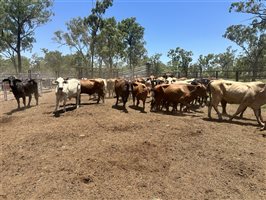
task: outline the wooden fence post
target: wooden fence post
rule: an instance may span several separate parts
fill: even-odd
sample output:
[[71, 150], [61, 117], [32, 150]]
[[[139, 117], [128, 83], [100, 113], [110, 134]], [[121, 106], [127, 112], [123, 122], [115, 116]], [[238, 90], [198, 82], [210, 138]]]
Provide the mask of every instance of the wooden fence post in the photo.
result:
[[218, 75], [219, 71], [215, 71], [215, 75], [216, 79], [218, 79]]
[[236, 71], [235, 73], [235, 77], [236, 81], [239, 81], [239, 71]]
[[31, 70], [28, 70], [28, 78], [31, 79], [32, 75]]
[[8, 100], [7, 97], [7, 83], [5, 82], [3, 82], [3, 86], [4, 96], [4, 100], [7, 101]]

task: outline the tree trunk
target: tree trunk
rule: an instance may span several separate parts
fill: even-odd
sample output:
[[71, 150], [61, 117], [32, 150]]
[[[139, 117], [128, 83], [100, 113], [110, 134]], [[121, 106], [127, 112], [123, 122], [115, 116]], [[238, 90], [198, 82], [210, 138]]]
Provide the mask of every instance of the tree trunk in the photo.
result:
[[22, 73], [22, 65], [21, 58], [21, 54], [20, 49], [17, 54], [18, 60], [18, 73]]
[[21, 73], [22, 72], [22, 68], [21, 55], [21, 36], [20, 38], [21, 34], [21, 27], [22, 26], [18, 25], [17, 41], [17, 51], [18, 67], [18, 73]]
[[[91, 50], [91, 78], [94, 78], [94, 50], [93, 49]], [[92, 45], [93, 46], [93, 45]], [[93, 47], [94, 48], [94, 47]]]
[[258, 67], [258, 62], [257, 58], [254, 64], [253, 63], [252, 72], [252, 81], [255, 81], [257, 77], [257, 73], [258, 69], [257, 71]]
[[109, 58], [109, 72], [108, 76], [109, 78], [113, 78], [113, 63], [111, 55]]
[[13, 55], [11, 58], [13, 65], [15, 69], [15, 73], [18, 74], [18, 69], [15, 57]]

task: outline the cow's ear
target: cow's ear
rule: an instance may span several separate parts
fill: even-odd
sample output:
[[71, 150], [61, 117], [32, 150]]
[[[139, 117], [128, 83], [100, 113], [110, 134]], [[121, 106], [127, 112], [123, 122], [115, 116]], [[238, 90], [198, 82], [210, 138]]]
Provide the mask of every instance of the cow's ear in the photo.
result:
[[66, 80], [64, 80], [63, 83], [68, 83], [68, 81]]
[[132, 85], [136, 87], [137, 86], [139, 85], [135, 82], [133, 82]]
[[6, 79], [2, 80], [2, 82], [10, 82], [10, 80], [9, 79]]
[[59, 82], [55, 80], [53, 81], [52, 82], [53, 85], [57, 85], [58, 83]]

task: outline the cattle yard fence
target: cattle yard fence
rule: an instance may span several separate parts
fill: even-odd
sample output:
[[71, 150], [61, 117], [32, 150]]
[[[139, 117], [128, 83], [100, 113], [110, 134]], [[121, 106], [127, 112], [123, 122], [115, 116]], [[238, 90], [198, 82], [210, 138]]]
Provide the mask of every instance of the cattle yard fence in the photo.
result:
[[[266, 71], [260, 71], [255, 73], [251, 71], [244, 70], [226, 71], [212, 70], [205, 71], [199, 72], [200, 71], [190, 72], [184, 73], [178, 72], [174, 74], [168, 73], [178, 78], [184, 77], [189, 78], [214, 78], [218, 79], [221, 78], [229, 80], [241, 81], [245, 82], [249, 81], [260, 80], [266, 81]], [[60, 73], [56, 72], [55, 74], [33, 73], [29, 69], [28, 73], [22, 73], [15, 75], [18, 78], [22, 80], [29, 79], [31, 78], [36, 80], [38, 84], [39, 95], [40, 94], [51, 91], [55, 87], [52, 83], [57, 77], [61, 76], [65, 78], [77, 78], [86, 77], [91, 78], [87, 73], [81, 72], [80, 74], [72, 73]], [[115, 69], [112, 73], [113, 76], [111, 78], [119, 77], [121, 78], [132, 79], [138, 77], [149, 77], [150, 75], [161, 76], [165, 75], [167, 73], [161, 74], [151, 74], [149, 66], [143, 66], [135, 67], [133, 73], [132, 69], [126, 68], [120, 68], [119, 70]], [[9, 76], [13, 76], [15, 74], [2, 73], [0, 76], [0, 101], [14, 99], [13, 95], [10, 91], [9, 84], [1, 81]], [[107, 71], [99, 71], [95, 70], [94, 77], [109, 78]]]

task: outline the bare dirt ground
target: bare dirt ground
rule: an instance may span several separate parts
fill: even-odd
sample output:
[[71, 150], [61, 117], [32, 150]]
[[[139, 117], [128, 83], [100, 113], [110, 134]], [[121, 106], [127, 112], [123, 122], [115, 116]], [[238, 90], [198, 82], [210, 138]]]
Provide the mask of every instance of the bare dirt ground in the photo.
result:
[[[106, 99], [105, 103], [96, 104], [92, 101], [88, 101], [88, 96], [82, 96], [82, 106], [78, 109], [71, 109], [72, 104], [68, 105], [67, 112], [55, 117], [52, 113], [55, 107], [55, 94], [51, 92], [45, 94], [41, 97], [39, 106], [35, 106], [35, 100], [32, 101], [32, 107], [20, 111], [16, 110], [17, 104], [15, 100], [5, 101], [0, 102], [1, 162], [0, 199], [58, 199], [105, 199], [154, 200], [211, 199], [266, 199], [266, 132], [258, 129], [255, 117], [249, 108], [244, 115], [246, 119], [237, 119], [230, 123], [225, 120], [221, 122], [207, 119], [207, 108], [201, 108], [195, 112], [180, 114], [151, 113], [147, 104], [147, 113], [143, 113], [131, 106], [132, 100], [127, 105], [129, 113], [124, 113], [121, 109], [112, 107], [116, 99]], [[228, 112], [233, 113], [237, 107], [228, 105]], [[266, 118], [266, 112], [264, 108], [262, 117]], [[213, 111], [213, 118], [218, 117]]]

